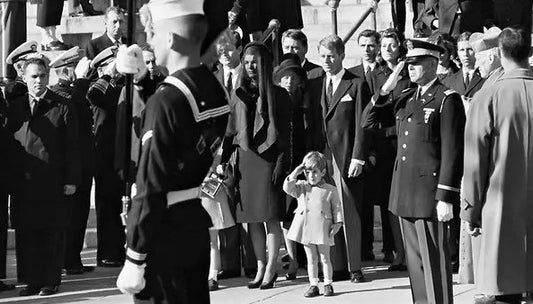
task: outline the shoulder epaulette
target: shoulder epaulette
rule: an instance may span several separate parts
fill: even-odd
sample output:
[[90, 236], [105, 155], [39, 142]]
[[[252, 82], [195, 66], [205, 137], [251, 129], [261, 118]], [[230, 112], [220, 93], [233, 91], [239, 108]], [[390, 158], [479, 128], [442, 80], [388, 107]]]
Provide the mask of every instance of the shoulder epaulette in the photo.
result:
[[458, 92], [454, 91], [456, 90], [449, 89], [447, 90], [443, 93], [447, 96]]
[[407, 87], [409, 88], [403, 89], [401, 93], [404, 93], [412, 89], [413, 88]]
[[[207, 105], [205, 101], [197, 101], [195, 97], [187, 85], [182, 81], [176, 77], [172, 76], [167, 76], [163, 82], [171, 85], [175, 87], [182, 92], [186, 98], [189, 104], [195, 120], [197, 122], [224, 115], [230, 113], [230, 108], [228, 104], [221, 106], [212, 108]], [[204, 110], [200, 110], [199, 104], [203, 109]]]

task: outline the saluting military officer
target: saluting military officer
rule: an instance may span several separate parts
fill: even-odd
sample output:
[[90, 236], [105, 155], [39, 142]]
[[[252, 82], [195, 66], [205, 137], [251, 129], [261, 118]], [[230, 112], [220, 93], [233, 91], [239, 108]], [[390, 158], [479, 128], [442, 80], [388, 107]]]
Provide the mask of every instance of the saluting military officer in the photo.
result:
[[[225, 89], [208, 68], [200, 63], [200, 50], [208, 29], [208, 17], [204, 15], [204, 1], [194, 0], [151, 0], [141, 11], [148, 40], [155, 52], [157, 64], [165, 66], [170, 74], [147, 102], [142, 124], [141, 141], [142, 149], [136, 181], [137, 189], [127, 221], [127, 246], [126, 261], [116, 283], [123, 293], [135, 294], [135, 302], [148, 301], [155, 303], [209, 303], [208, 278], [210, 241], [208, 229], [211, 224], [211, 219], [200, 203], [200, 186], [213, 161], [213, 156], [220, 144], [225, 131], [230, 110]], [[142, 58], [140, 47], [134, 45], [119, 51], [118, 62], [123, 55], [140, 62]], [[138, 72], [134, 68], [130, 72]]]
[[[398, 147], [392, 182], [389, 206], [390, 211], [400, 217], [406, 251], [407, 264], [414, 303], [437, 303], [442, 304], [453, 303], [451, 267], [447, 239], [448, 221], [453, 218], [452, 206], [458, 204], [463, 164], [463, 147], [465, 115], [460, 95], [441, 84], [437, 78], [436, 72], [439, 56], [444, 50], [437, 45], [421, 40], [406, 40], [408, 51], [406, 60], [412, 87], [405, 90], [394, 100], [395, 106]], [[400, 72], [405, 64], [401, 63], [373, 99], [375, 105], [371, 111], [381, 111], [379, 105], [388, 102], [389, 93], [397, 84]]]
[[85, 58], [80, 59], [83, 53], [77, 45], [75, 47], [63, 52], [48, 65], [54, 69], [58, 77], [58, 83], [50, 87], [50, 89], [65, 98], [75, 111], [78, 118], [78, 126], [81, 156], [81, 183], [78, 185], [76, 193], [71, 197], [71, 215], [66, 231], [65, 255], [63, 268], [65, 273], [69, 275], [82, 273], [91, 271], [95, 268], [91, 266], [83, 266], [80, 255], [83, 247], [85, 233], [90, 207], [90, 201], [92, 181], [94, 174], [94, 137], [92, 132], [93, 118], [89, 103], [85, 97], [89, 87], [90, 81], [82, 76], [88, 71], [89, 65], [89, 60]]
[[37, 53], [38, 42], [34, 41], [27, 41], [16, 48], [10, 53], [6, 59], [6, 63], [12, 65], [16, 71], [17, 75], [16, 79], [7, 83], [4, 89], [4, 95], [7, 101], [13, 100], [13, 99], [23, 95], [28, 92], [27, 85], [22, 79], [24, 72], [23, 66], [29, 54]]

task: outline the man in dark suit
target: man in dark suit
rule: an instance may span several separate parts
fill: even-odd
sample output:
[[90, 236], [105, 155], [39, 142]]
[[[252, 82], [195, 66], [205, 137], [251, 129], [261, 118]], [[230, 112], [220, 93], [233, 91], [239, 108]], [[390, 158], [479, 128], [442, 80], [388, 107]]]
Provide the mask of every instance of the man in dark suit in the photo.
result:
[[15, 132], [15, 139], [23, 146], [23, 182], [14, 197], [12, 208], [12, 213], [16, 230], [17, 248], [17, 265], [18, 281], [27, 283], [27, 287], [20, 291], [21, 296], [39, 294], [43, 296], [57, 293], [61, 280], [61, 269], [63, 265], [63, 257], [66, 227], [70, 212], [70, 201], [67, 197], [74, 194], [81, 178], [78, 124], [75, 112], [65, 99], [48, 89], [48, 71], [45, 62], [38, 58], [32, 58], [25, 62], [24, 80], [28, 86], [28, 93], [14, 100], [11, 104], [12, 109], [10, 114]]
[[[373, 30], [363, 30], [359, 35], [357, 40], [362, 56], [362, 63], [347, 70], [359, 78], [365, 80], [370, 90], [372, 96], [380, 87], [388, 77], [380, 67], [376, 60], [377, 55], [380, 48], [380, 34]], [[375, 260], [373, 252], [373, 245], [374, 237], [373, 233], [374, 203], [369, 196], [371, 193], [365, 191], [362, 205], [361, 216], [362, 244], [362, 261]], [[367, 100], [363, 100], [363, 110], [371, 99], [369, 97]], [[390, 243], [393, 240], [386, 240]]]
[[125, 23], [125, 19], [124, 12], [121, 8], [117, 7], [108, 7], [105, 12], [105, 30], [104, 34], [100, 36], [89, 41], [85, 49], [86, 51], [86, 56], [90, 59], [92, 59], [98, 54], [105, 49], [109, 47], [114, 45], [118, 46], [123, 43], [126, 43], [123, 39], [123, 34]]
[[306, 55], [308, 51], [308, 41], [306, 36], [301, 30], [297, 29], [289, 29], [283, 32], [281, 41], [282, 49], [284, 54], [289, 53], [293, 53], [297, 55], [300, 59], [303, 68], [306, 72], [309, 80], [315, 75], [318, 76], [322, 70], [320, 66], [315, 64], [307, 59]]
[[[433, 30], [437, 29], [442, 33], [448, 34], [455, 38], [464, 32], [482, 32], [485, 25], [491, 22], [492, 16], [492, 1], [478, 0], [431, 0], [435, 2], [431, 7], [427, 7], [422, 18], [426, 25]], [[529, 13], [531, 16], [531, 6]]]
[[[389, 208], [392, 212], [400, 217], [406, 252], [407, 264], [411, 285], [413, 303], [453, 303], [452, 279], [448, 247], [448, 221], [453, 218], [453, 205], [459, 203], [459, 197], [462, 172], [464, 124], [466, 119], [460, 95], [441, 84], [437, 78], [436, 71], [440, 54], [445, 51], [435, 44], [418, 40], [408, 40], [406, 44], [408, 48], [407, 58], [410, 80], [418, 85], [413, 88], [407, 88], [394, 100], [396, 116], [396, 132], [398, 136], [398, 151], [393, 176]], [[379, 112], [389, 100], [389, 94], [397, 85], [401, 68], [397, 68], [374, 98], [376, 106], [370, 112]]]
[[343, 232], [336, 235], [333, 257], [334, 275], [335, 279], [343, 278], [347, 274], [346, 270], [350, 271], [350, 278], [352, 282], [364, 282], [365, 278], [361, 270], [361, 227], [360, 216], [362, 193], [362, 180], [358, 176], [362, 173], [364, 162], [364, 136], [360, 121], [364, 102], [370, 98], [370, 92], [366, 82], [344, 69], [342, 63], [345, 57], [344, 44], [339, 36], [331, 35], [322, 39], [319, 44], [319, 55], [324, 72], [322, 76], [311, 81], [309, 87], [311, 96], [318, 97], [314, 102], [320, 104], [322, 108], [322, 117], [316, 118], [323, 123], [327, 147], [326, 154], [331, 156], [333, 172], [333, 178], [338, 189], [342, 204], [345, 220]]
[[449, 88], [454, 90], [461, 95], [465, 109], [468, 110], [470, 101], [475, 93], [480, 90], [484, 82], [484, 81], [479, 72], [475, 66], [475, 53], [469, 40], [471, 35], [471, 32], [465, 32], [458, 37], [457, 44], [457, 53], [462, 66], [462, 68], [457, 72], [448, 76], [442, 80], [442, 83]]
[[[406, 24], [406, 0], [391, 0], [391, 11], [392, 19], [394, 26], [402, 36], [404, 36]], [[415, 34], [425, 32], [423, 31], [428, 31], [428, 27], [424, 24], [421, 18], [425, 10], [426, 2], [432, 2], [425, 0], [410, 0], [413, 17], [412, 23]]]

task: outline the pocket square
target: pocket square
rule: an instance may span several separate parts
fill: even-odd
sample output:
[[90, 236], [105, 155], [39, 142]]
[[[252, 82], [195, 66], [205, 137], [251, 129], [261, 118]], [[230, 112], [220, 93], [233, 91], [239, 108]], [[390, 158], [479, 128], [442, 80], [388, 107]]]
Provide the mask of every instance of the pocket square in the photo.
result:
[[347, 94], [348, 95], [346, 95], [343, 97], [342, 98], [340, 101], [341, 102], [351, 101], [353, 100], [351, 96]]

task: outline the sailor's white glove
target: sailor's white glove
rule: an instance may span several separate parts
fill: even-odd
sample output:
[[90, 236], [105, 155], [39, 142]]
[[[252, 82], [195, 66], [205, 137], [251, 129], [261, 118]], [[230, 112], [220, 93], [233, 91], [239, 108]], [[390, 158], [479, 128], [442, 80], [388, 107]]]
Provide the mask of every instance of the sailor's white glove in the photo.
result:
[[453, 219], [453, 205], [449, 203], [441, 201], [438, 201], [436, 208], [437, 214], [437, 219], [442, 222], [446, 222], [452, 219]]
[[142, 50], [136, 43], [128, 47], [125, 45], [121, 45], [118, 50], [116, 61], [116, 67], [119, 73], [124, 74], [133, 74], [136, 81], [142, 78], [147, 72], [147, 68], [142, 55]]
[[77, 78], [77, 79], [86, 78], [89, 71], [90, 67], [91, 60], [86, 57], [84, 57], [80, 59], [75, 68], [75, 74]]
[[133, 295], [138, 293], [144, 289], [146, 283], [144, 276], [146, 264], [138, 265], [126, 260], [124, 265], [118, 277], [117, 282], [117, 286], [121, 292], [125, 294], [129, 294]]

